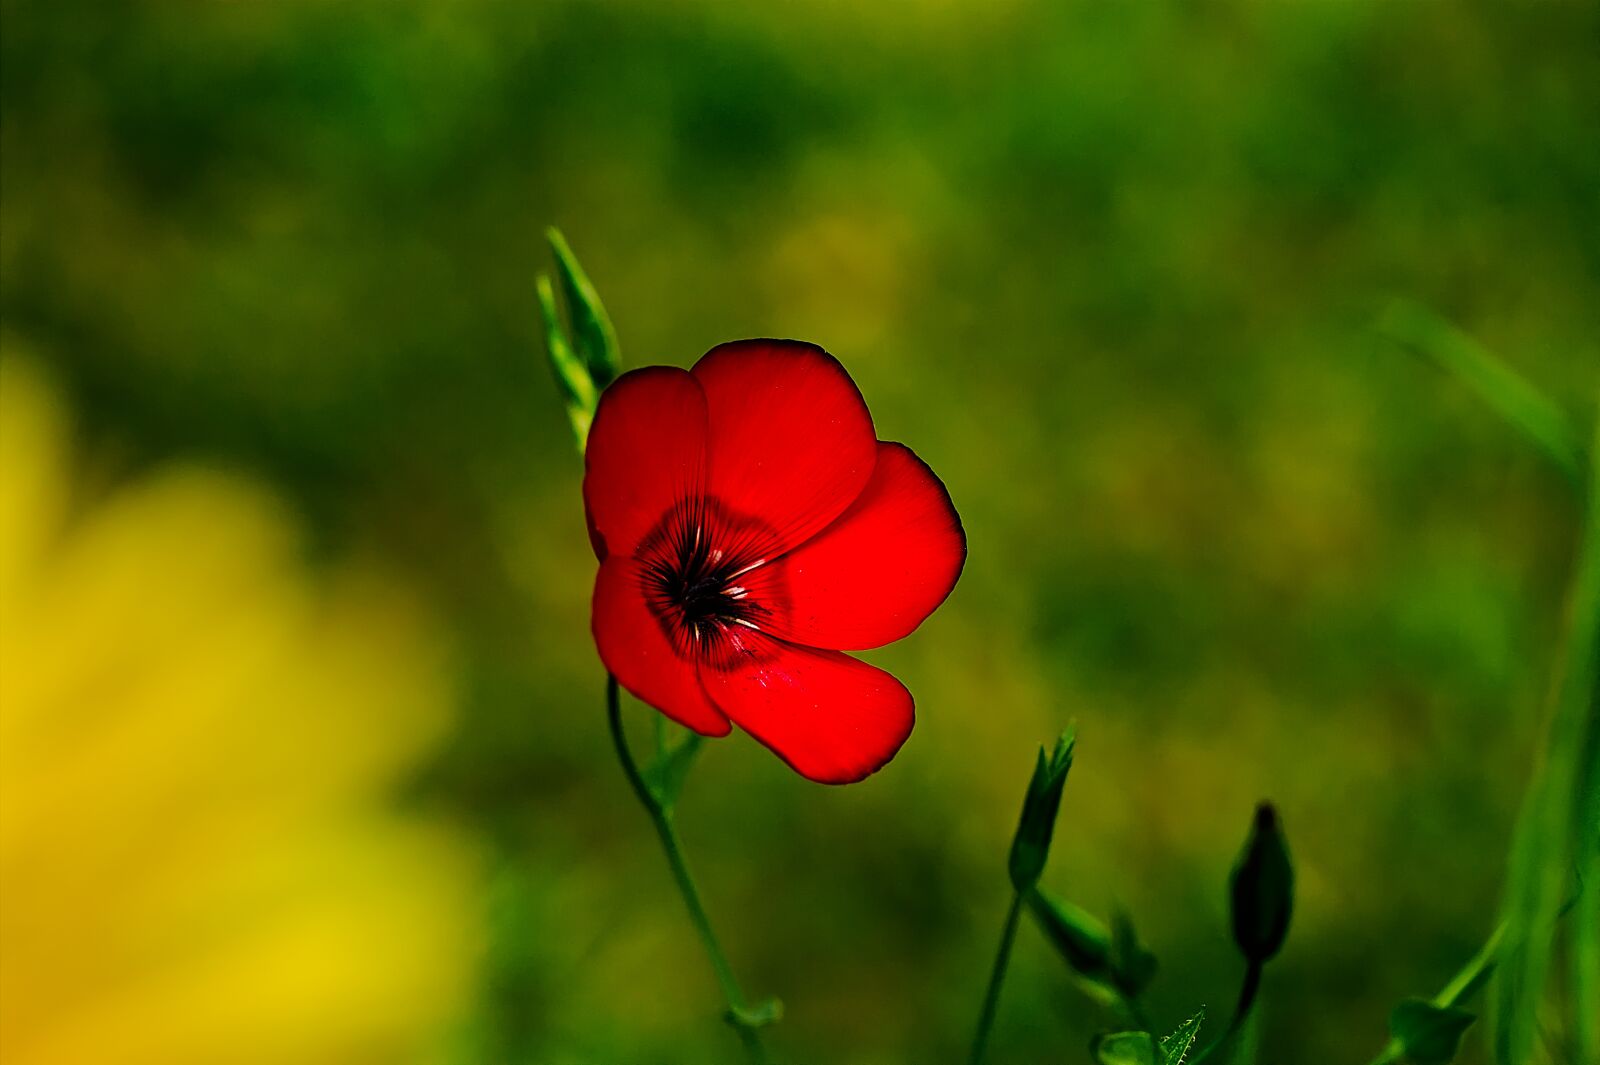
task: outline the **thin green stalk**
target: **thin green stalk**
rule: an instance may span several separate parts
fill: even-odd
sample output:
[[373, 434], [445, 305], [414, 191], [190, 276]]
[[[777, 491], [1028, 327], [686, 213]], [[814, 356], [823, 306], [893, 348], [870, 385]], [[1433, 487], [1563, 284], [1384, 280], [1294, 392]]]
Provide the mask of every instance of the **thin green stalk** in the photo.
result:
[[996, 1015], [1000, 992], [1010, 956], [1020, 916], [1023, 899], [1020, 892], [1015, 892], [1007, 913], [997, 954], [985, 996], [969, 1060], [970, 1065], [981, 1065], [985, 1057], [988, 1038]]
[[749, 1007], [714, 930], [687, 862], [675, 827], [671, 808], [663, 805], [645, 782], [631, 754], [621, 722], [619, 687], [615, 677], [608, 674], [606, 691], [608, 720], [614, 744], [626, 777], [650, 817], [663, 846], [673, 877], [708, 956], [728, 1007], [728, 1018], [744, 1045], [750, 1060], [757, 1065], [765, 1065], [769, 1060], [757, 1029], [743, 1019]]
[[1250, 1014], [1259, 991], [1264, 965], [1263, 961], [1249, 961], [1243, 979], [1237, 1005], [1229, 1025], [1223, 1034], [1198, 1054], [1194, 1059], [1195, 1065], [1199, 1065], [1237, 1038]]

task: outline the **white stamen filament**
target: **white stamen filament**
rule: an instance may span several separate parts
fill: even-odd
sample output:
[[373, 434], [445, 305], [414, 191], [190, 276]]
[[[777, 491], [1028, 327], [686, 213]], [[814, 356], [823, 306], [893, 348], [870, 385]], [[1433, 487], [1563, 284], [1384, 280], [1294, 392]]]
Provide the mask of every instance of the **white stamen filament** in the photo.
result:
[[727, 580], [733, 580], [765, 564], [767, 560], [762, 558], [728, 575]]

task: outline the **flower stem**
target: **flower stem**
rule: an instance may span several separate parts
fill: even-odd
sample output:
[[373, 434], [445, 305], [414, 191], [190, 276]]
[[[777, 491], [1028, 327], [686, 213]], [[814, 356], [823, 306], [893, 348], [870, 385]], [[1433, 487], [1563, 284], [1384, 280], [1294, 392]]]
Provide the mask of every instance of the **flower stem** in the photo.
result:
[[1004, 976], [1007, 969], [1023, 901], [1021, 893], [1015, 891], [1007, 913], [997, 954], [985, 996], [969, 1059], [970, 1065], [981, 1065], [985, 1057], [988, 1039], [995, 1017]]
[[609, 726], [621, 765], [632, 788], [645, 808], [660, 839], [673, 877], [708, 956], [728, 1007], [728, 1020], [739, 1036], [753, 1065], [765, 1065], [769, 1061], [757, 1028], [743, 1018], [748, 1006], [738, 982], [714, 932], [694, 879], [688, 867], [674, 823], [672, 807], [663, 804], [641, 775], [628, 746], [621, 719], [619, 686], [614, 676], [608, 674], [606, 693]]
[[1201, 1065], [1224, 1047], [1228, 1047], [1241, 1031], [1250, 1014], [1259, 991], [1264, 962], [1256, 960], [1250, 960], [1243, 978], [1238, 1002], [1229, 1025], [1222, 1035], [1199, 1052], [1194, 1059], [1195, 1065]]

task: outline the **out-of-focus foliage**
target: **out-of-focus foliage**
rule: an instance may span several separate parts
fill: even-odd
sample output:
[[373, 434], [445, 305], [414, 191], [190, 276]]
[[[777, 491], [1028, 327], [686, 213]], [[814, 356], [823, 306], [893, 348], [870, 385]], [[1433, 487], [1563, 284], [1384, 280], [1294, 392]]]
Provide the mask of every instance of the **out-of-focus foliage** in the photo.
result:
[[[786, 1061], [951, 1061], [966, 1044], [992, 950], [1022, 759], [1076, 717], [1078, 760], [1043, 885], [1104, 917], [1126, 905], [1162, 966], [1144, 997], [1156, 1032], [1236, 993], [1225, 884], [1243, 817], [1269, 796], [1295, 831], [1294, 933], [1268, 969], [1257, 1013], [1264, 1060], [1364, 1060], [1382, 1043], [1393, 1003], [1440, 987], [1494, 927], [1515, 810], [1531, 766], [1580, 514], [1568, 482], [1464, 387], [1404, 352], [1378, 325], [1396, 297], [1429, 310], [1533, 383], [1580, 427], [1590, 423], [1600, 354], [1600, 59], [1596, 5], [1171, 3], [448, 3], [100, 4], [0, 0], [0, 309], [84, 413], [89, 484], [118, 485], [174, 453], [250, 469], [302, 510], [323, 555], [374, 549], [424, 592], [460, 649], [464, 715], [414, 783], [418, 801], [454, 809], [496, 858], [479, 916], [488, 947], [455, 1056], [468, 1062], [711, 1061], [733, 1048], [714, 1020], [716, 990], [608, 747], [587, 617], [591, 570], [568, 426], [545, 363], [533, 278], [552, 269], [542, 228], [560, 224], [611, 312], [625, 365], [690, 361], [719, 340], [769, 334], [821, 342], [851, 367], [886, 438], [907, 440], [945, 478], [968, 529], [972, 556], [953, 599], [909, 641], [878, 654], [918, 695], [918, 730], [888, 771], [847, 790], [810, 787], [741, 738], [706, 745], [680, 802], [680, 824], [723, 937], [745, 981], [787, 1004], [773, 1043]], [[991, 1045], [994, 1061], [1081, 1060], [1104, 1015], [1025, 923]], [[1459, 1061], [1485, 1060], [1472, 1030]]]
[[373, 577], [343, 571], [313, 585], [296, 567], [291, 523], [268, 495], [199, 468], [175, 468], [136, 479], [102, 499], [74, 474], [63, 413], [30, 364], [6, 358], [0, 366], [0, 815], [0, 1051], [8, 1065], [244, 1063], [389, 1061], [413, 1054], [458, 1016], [472, 980], [479, 936], [465, 841], [401, 819], [385, 808], [386, 791], [439, 735], [451, 703], [437, 639], [393, 588]]

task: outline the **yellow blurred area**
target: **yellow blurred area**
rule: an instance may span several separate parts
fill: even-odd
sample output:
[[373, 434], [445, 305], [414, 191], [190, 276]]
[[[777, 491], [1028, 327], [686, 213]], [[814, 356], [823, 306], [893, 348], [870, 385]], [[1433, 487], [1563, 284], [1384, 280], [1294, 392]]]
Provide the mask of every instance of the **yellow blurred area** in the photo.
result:
[[0, 359], [0, 1059], [8, 1065], [383, 1062], [421, 1059], [463, 1009], [475, 952], [471, 858], [446, 831], [394, 812], [390, 792], [447, 724], [452, 701], [442, 647], [413, 603], [378, 575], [349, 566], [311, 575], [300, 560], [294, 519], [269, 495], [221, 472], [169, 468], [93, 500], [76, 494], [66, 414], [30, 362]]

